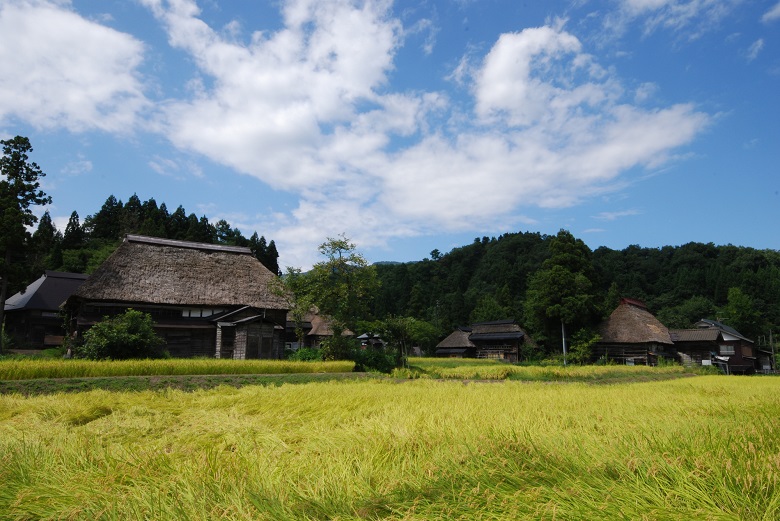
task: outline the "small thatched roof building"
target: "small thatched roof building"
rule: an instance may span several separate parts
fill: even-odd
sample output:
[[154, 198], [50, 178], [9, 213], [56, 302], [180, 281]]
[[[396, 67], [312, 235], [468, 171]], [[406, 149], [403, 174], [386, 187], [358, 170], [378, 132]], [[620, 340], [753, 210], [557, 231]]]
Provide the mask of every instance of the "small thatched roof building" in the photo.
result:
[[[302, 318], [296, 319], [295, 314], [291, 311], [287, 314], [286, 325], [285, 341], [288, 347], [292, 349], [307, 348], [316, 348], [320, 346], [322, 341], [333, 336], [332, 322], [329, 317], [321, 314], [317, 306], [312, 305]], [[342, 332], [342, 336], [354, 336], [354, 333], [347, 328]], [[302, 339], [298, 338], [298, 333], [302, 333]], [[299, 340], [304, 341], [299, 346]]]
[[601, 338], [595, 349], [596, 356], [631, 364], [654, 364], [659, 356], [672, 356], [673, 350], [673, 343], [668, 329], [657, 319], [651, 314], [644, 303], [636, 299], [623, 298], [607, 320], [601, 323], [599, 330]]
[[75, 330], [80, 333], [104, 316], [117, 314], [128, 308], [149, 312], [155, 320], [157, 330], [167, 341], [169, 350], [173, 356], [209, 356], [243, 358], [279, 358], [283, 352], [282, 338], [289, 301], [277, 277], [258, 261], [248, 248], [180, 241], [132, 235], [128, 235], [117, 249], [84, 283], [67, 301], [66, 309], [73, 320]]
[[436, 356], [463, 358], [472, 358], [476, 356], [476, 346], [469, 338], [471, 332], [471, 328], [458, 328], [440, 342], [436, 347]]

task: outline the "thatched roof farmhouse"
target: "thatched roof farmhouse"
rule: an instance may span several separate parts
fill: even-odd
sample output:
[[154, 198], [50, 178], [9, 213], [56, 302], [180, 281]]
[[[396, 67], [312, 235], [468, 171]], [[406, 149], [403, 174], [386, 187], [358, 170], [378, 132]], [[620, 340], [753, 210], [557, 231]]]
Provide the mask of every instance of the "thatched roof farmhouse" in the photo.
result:
[[595, 356], [630, 364], [654, 364], [659, 356], [674, 356], [674, 345], [668, 329], [651, 314], [644, 303], [636, 299], [623, 298], [607, 320], [601, 323], [599, 330], [601, 338], [594, 351]]
[[283, 334], [289, 302], [276, 276], [258, 261], [248, 248], [170, 240], [128, 234], [119, 247], [84, 283], [67, 301], [66, 308], [78, 335], [103, 317], [114, 315], [131, 308], [150, 313], [154, 319], [157, 332], [164, 338], [172, 356], [208, 356], [238, 358], [281, 358], [283, 351]]

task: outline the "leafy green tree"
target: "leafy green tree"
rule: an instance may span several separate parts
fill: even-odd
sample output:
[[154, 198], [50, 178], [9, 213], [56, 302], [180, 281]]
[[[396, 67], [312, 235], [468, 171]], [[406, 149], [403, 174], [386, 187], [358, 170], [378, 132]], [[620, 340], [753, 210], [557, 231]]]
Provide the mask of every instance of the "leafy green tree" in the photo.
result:
[[420, 347], [423, 352], [430, 353], [434, 351], [435, 347], [441, 336], [439, 330], [431, 323], [411, 317], [401, 317], [392, 316], [371, 323], [372, 332], [384, 340], [395, 355], [395, 363], [396, 367], [404, 366], [413, 347]]
[[470, 315], [470, 322], [473, 323], [507, 319], [511, 314], [508, 309], [500, 304], [495, 296], [491, 294], [487, 294], [482, 296], [473, 310]]
[[723, 322], [731, 326], [738, 331], [749, 338], [756, 339], [765, 331], [765, 323], [754, 304], [753, 299], [738, 287], [733, 287], [728, 290], [728, 303], [719, 311], [723, 316]]
[[592, 359], [593, 352], [593, 348], [601, 339], [599, 334], [588, 328], [582, 328], [571, 336], [571, 343], [568, 356], [568, 360], [570, 363], [582, 365], [590, 363]]
[[592, 323], [597, 314], [597, 308], [593, 281], [595, 275], [590, 259], [591, 253], [588, 247], [579, 239], [575, 239], [571, 233], [562, 229], [550, 243], [551, 256], [543, 263], [541, 268], [531, 277], [525, 303], [526, 319], [549, 340], [565, 341], [565, 327], [575, 330]]
[[670, 328], [676, 328], [680, 329], [689, 328], [697, 321], [704, 318], [712, 317], [715, 310], [715, 306], [713, 302], [706, 297], [699, 295], [695, 295], [677, 305], [663, 308], [655, 315], [663, 324]]
[[[27, 267], [24, 251], [28, 245], [30, 237], [27, 227], [32, 227], [38, 220], [30, 207], [52, 203], [50, 198], [40, 188], [40, 179], [45, 175], [36, 163], [29, 161], [28, 153], [33, 150], [27, 137], [17, 136], [12, 139], [0, 141], [4, 153], [0, 159], [0, 327], [4, 322], [4, 309], [9, 287], [14, 289], [23, 287]], [[4, 349], [0, 339], [0, 353]], [[11, 284], [9, 279], [14, 279], [15, 283]]]
[[349, 355], [349, 342], [341, 335], [348, 329], [354, 330], [358, 321], [366, 318], [369, 311], [369, 303], [379, 286], [375, 267], [370, 265], [363, 255], [356, 251], [356, 245], [343, 235], [336, 238], [329, 238], [319, 246], [318, 250], [326, 259], [316, 263], [310, 271], [305, 273], [296, 268], [288, 268], [285, 280], [290, 290], [300, 301], [316, 305], [321, 313], [331, 319], [331, 328], [334, 334], [329, 343], [334, 359], [345, 358]]
[[111, 318], [107, 317], [90, 328], [84, 335], [84, 343], [76, 349], [76, 357], [99, 360], [104, 359], [122, 360], [127, 359], [164, 358], [166, 354], [163, 349], [165, 342], [154, 331], [151, 315], [129, 308], [126, 312]]

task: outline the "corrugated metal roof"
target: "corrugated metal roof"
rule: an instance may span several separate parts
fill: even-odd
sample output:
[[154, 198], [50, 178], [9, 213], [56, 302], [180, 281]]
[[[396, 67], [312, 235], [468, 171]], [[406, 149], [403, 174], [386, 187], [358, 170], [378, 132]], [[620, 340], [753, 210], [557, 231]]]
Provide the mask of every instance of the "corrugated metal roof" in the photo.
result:
[[670, 330], [670, 336], [674, 342], [715, 342], [719, 340], [720, 336], [720, 331], [717, 329], [711, 328], [700, 328], [698, 329], [676, 329]]

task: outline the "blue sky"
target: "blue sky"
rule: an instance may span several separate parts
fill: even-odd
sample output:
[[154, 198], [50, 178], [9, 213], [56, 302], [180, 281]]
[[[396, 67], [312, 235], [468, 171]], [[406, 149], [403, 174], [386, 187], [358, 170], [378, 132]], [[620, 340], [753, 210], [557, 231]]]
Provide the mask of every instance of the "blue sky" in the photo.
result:
[[776, 0], [583, 0], [560, 1], [478, 0], [422, 1], [298, 0], [258, 1], [172, 0], [3, 0], [0, 4], [0, 136], [28, 135], [34, 148], [32, 157], [47, 174], [43, 188], [54, 199], [49, 209], [61, 231], [74, 209], [83, 218], [96, 212], [111, 193], [125, 202], [133, 193], [216, 220], [225, 219], [248, 235], [255, 231], [277, 242], [282, 266], [307, 267], [318, 260], [316, 247], [327, 238], [346, 233], [370, 260], [419, 261], [435, 248], [445, 252], [479, 237], [519, 231], [555, 232], [565, 227], [593, 248], [676, 245], [694, 241], [780, 249], [780, 3]]

